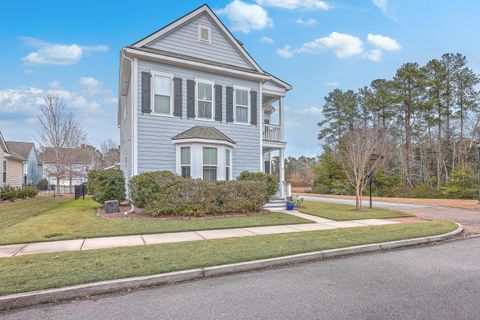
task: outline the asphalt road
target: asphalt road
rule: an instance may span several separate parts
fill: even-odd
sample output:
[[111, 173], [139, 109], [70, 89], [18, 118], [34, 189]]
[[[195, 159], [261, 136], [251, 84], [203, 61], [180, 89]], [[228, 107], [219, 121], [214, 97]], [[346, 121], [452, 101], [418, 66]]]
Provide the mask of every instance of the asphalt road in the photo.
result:
[[478, 320], [480, 316], [480, 237], [454, 241], [437, 245], [363, 255], [304, 264], [275, 269], [209, 279], [112, 295], [53, 305], [46, 305], [4, 313], [0, 319], [103, 319], [257, 319], [393, 319]]
[[[374, 207], [384, 208], [408, 212], [413, 214], [423, 219], [430, 220], [449, 220], [457, 222], [463, 225], [469, 233], [480, 233], [480, 211], [460, 208], [411, 204], [403, 203], [384, 202], [380, 201], [374, 201], [373, 204]], [[350, 204], [354, 205], [355, 201], [351, 199], [344, 199], [323, 197], [307, 196], [302, 196], [305, 200], [312, 201], [333, 203], [346, 204]], [[363, 198], [363, 206], [368, 206], [368, 199]]]

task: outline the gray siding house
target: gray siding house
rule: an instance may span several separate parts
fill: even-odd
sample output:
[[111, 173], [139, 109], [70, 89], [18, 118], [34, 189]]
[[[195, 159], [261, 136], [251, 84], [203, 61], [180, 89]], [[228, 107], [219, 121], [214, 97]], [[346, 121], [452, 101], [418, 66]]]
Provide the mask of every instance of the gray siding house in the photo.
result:
[[284, 96], [291, 86], [261, 68], [207, 5], [200, 7], [132, 45], [122, 48], [120, 60], [118, 123], [120, 130], [121, 152], [121, 167], [127, 179], [145, 171], [168, 170], [186, 177], [214, 180], [224, 180], [235, 179], [243, 170], [273, 172], [279, 175], [281, 196], [286, 196], [288, 188], [284, 181], [284, 151], [286, 144], [284, 137]]

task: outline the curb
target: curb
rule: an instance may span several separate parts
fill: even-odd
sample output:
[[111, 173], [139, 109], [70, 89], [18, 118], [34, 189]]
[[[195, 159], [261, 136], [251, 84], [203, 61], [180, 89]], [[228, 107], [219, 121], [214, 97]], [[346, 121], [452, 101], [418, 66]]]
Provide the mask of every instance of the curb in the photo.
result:
[[97, 282], [60, 288], [42, 290], [8, 295], [0, 297], [0, 310], [4, 310], [31, 306], [39, 304], [51, 303], [128, 290], [132, 289], [163, 285], [216, 276], [226, 275], [241, 272], [252, 271], [298, 263], [315, 261], [337, 257], [379, 251], [442, 241], [457, 235], [463, 231], [463, 226], [457, 223], [458, 226], [456, 230], [441, 235], [373, 244], [364, 245], [299, 254], [267, 259], [195, 269], [152, 275]]

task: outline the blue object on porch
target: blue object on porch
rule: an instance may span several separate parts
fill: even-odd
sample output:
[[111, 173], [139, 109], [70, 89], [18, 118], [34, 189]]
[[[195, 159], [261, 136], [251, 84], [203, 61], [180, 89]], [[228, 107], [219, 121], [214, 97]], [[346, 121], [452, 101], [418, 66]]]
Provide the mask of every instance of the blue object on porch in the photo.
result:
[[287, 203], [287, 210], [289, 210], [290, 211], [294, 209], [294, 204], [292, 203]]

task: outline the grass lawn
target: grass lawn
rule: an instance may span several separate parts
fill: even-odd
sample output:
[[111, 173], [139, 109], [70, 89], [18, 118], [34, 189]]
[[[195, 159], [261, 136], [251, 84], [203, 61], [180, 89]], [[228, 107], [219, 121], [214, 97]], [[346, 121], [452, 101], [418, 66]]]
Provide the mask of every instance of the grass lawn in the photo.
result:
[[361, 212], [354, 212], [354, 206], [350, 205], [337, 204], [320, 202], [304, 201], [303, 204], [304, 208], [299, 209], [301, 212], [329, 219], [340, 221], [363, 219], [371, 219], [375, 218], [379, 219], [388, 218], [413, 217], [414, 215], [399, 211], [380, 208], [373, 208], [363, 207]]
[[[61, 205], [33, 216], [21, 219], [16, 223], [0, 230], [0, 244], [6, 244], [80, 238], [140, 234], [172, 232], [202, 230], [246, 227], [305, 223], [312, 222], [283, 213], [268, 213], [261, 215], [225, 217], [193, 220], [162, 220], [133, 218], [129, 219], [108, 219], [97, 217], [96, 212], [98, 205], [91, 199], [67, 201]], [[10, 209], [7, 215], [14, 217], [16, 213], [25, 211], [24, 206], [18, 206]], [[30, 207], [36, 199], [26, 203]]]
[[336, 248], [442, 234], [456, 229], [457, 225], [447, 221], [435, 221], [431, 222], [396, 224], [379, 226], [337, 229], [320, 231], [212, 240], [167, 244], [84, 251], [29, 255], [10, 258], [0, 258], [0, 295], [92, 282], [97, 281], [167, 272], [254, 260], [315, 251]]

